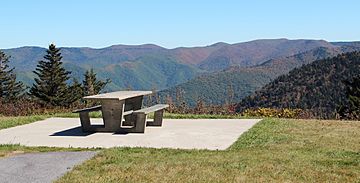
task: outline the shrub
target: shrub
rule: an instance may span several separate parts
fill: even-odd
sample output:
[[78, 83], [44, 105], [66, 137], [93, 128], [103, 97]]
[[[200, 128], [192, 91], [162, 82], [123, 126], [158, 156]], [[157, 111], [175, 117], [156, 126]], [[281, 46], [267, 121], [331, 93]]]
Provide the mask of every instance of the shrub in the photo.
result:
[[59, 107], [43, 106], [42, 104], [36, 103], [38, 102], [25, 98], [21, 98], [23, 99], [16, 100], [12, 102], [6, 102], [0, 99], [0, 116], [21, 116], [45, 114], [52, 114], [56, 113], [69, 112], [77, 108], [82, 108], [84, 104], [79, 103], [75, 103], [72, 105], [68, 107]]
[[247, 109], [243, 112], [241, 114], [242, 116], [255, 117], [269, 117], [288, 118], [301, 118], [302, 115], [303, 117], [304, 112], [300, 109], [292, 109], [286, 108], [282, 109], [268, 108], [257, 108], [255, 109]]

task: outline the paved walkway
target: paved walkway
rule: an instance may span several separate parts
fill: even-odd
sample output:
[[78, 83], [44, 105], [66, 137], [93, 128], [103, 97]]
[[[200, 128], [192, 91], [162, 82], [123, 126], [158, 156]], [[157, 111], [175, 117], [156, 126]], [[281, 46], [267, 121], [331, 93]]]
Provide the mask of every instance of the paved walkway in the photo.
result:
[[73, 167], [73, 166], [93, 157], [97, 153], [93, 151], [91, 152], [60, 152], [38, 153], [33, 153], [18, 155], [10, 157], [4, 158], [0, 158], [0, 183], [43, 183], [52, 182], [59, 178]]
[[[123, 147], [142, 147], [165, 148], [198, 149], [223, 150], [227, 148], [236, 141], [241, 134], [249, 129], [260, 120], [258, 119], [164, 119], [163, 127], [146, 127], [145, 134], [124, 134], [102, 133], [85, 133], [81, 132], [80, 123], [79, 119], [75, 118], [50, 118], [45, 120], [21, 126], [0, 130], [0, 144], [19, 144], [29, 146], [73, 147], [114, 147], [118, 146]], [[91, 119], [96, 124], [102, 123], [102, 119]]]

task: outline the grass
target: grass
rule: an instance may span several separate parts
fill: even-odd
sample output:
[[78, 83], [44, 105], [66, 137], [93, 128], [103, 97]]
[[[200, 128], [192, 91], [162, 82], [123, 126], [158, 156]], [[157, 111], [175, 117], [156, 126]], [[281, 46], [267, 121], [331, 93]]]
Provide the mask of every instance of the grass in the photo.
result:
[[141, 148], [117, 148], [107, 149], [101, 152], [95, 157], [76, 167], [56, 182], [64, 182], [270, 182], [360, 182], [360, 122], [354, 122], [303, 120], [278, 119], [265, 119], [240, 137], [227, 151], [190, 150], [161, 149]]
[[0, 130], [3, 129], [12, 127], [26, 124], [31, 123], [37, 121], [43, 120], [51, 116], [47, 115], [32, 115], [34, 116], [29, 116], [11, 117], [0, 117]]
[[[79, 114], [77, 113], [73, 113], [70, 112], [66, 113], [56, 113], [52, 115], [52, 117], [56, 117], [69, 118], [79, 118]], [[102, 116], [101, 112], [90, 112], [89, 115], [92, 118], [101, 118]]]
[[[348, 121], [330, 121], [308, 120], [282, 119], [269, 118], [264, 120], [242, 135], [230, 148], [225, 151], [193, 150], [159, 149], [145, 148], [114, 148], [102, 150], [97, 156], [76, 167], [56, 182], [195, 182], [319, 182], [360, 182], [360, 123]], [[77, 151], [90, 149], [68, 148], [28, 147], [17, 145], [0, 145], [0, 157], [8, 156], [20, 153], [58, 151]], [[33, 116], [23, 117], [0, 117], [0, 129], [6, 128], [29, 123], [54, 116], [59, 117], [77, 117], [78, 114], [64, 113], [62, 114]], [[241, 118], [240, 116], [232, 117], [210, 115], [190, 115], [166, 114], [165, 118]], [[100, 113], [93, 113], [91, 117], [99, 117]]]
[[24, 146], [17, 144], [0, 144], [0, 158], [5, 157], [11, 156], [13, 155], [26, 153], [45, 152], [51, 152], [58, 151], [56, 152], [63, 151], [81, 151], [88, 150], [86, 151], [100, 150], [100, 148], [69, 148], [49, 147], [30, 147]]

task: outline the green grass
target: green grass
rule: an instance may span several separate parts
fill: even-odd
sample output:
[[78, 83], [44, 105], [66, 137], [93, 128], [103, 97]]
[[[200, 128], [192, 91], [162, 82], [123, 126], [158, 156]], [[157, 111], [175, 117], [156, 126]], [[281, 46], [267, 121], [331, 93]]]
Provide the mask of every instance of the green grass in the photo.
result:
[[47, 115], [32, 115], [34, 116], [29, 116], [11, 117], [0, 117], [0, 129], [3, 129], [12, 127], [20, 125], [22, 125], [30, 123], [37, 121], [43, 120], [51, 116]]
[[[73, 113], [70, 112], [66, 113], [57, 113], [52, 115], [52, 117], [56, 117], [69, 118], [79, 118], [79, 114], [77, 113]], [[101, 118], [102, 116], [101, 112], [100, 111], [98, 112], [90, 112], [89, 114], [91, 118]]]
[[[288, 119], [274, 119], [270, 118], [264, 120], [242, 135], [230, 148], [225, 151], [193, 150], [159, 149], [145, 148], [114, 148], [102, 150], [97, 156], [76, 167], [70, 172], [58, 180], [58, 182], [191, 182], [315, 182], [360, 182], [360, 122], [342, 121], [298, 120]], [[0, 157], [9, 156], [21, 153], [36, 152], [92, 150], [94, 149], [35, 147], [27, 147], [19, 145], [0, 145]], [[0, 117], [0, 129], [6, 128], [29, 123], [54, 116], [61, 117], [77, 117], [77, 114], [63, 113], [63, 114], [30, 116], [26, 117]], [[241, 118], [241, 116], [191, 115], [165, 114], [165, 118]], [[91, 117], [99, 117], [100, 113], [93, 113]]]
[[102, 151], [95, 157], [78, 166], [57, 181], [60, 182], [270, 182], [360, 182], [360, 122], [354, 122], [303, 120], [275, 119], [265, 119], [240, 137], [227, 151], [190, 150], [161, 149], [141, 148], [113, 148]]
[[56, 152], [63, 151], [81, 151], [88, 150], [86, 151], [100, 150], [100, 148], [68, 148], [50, 147], [30, 147], [24, 146], [17, 144], [0, 144], [0, 158], [14, 155], [19, 154], [27, 153], [42, 152], [51, 152], [58, 151]]

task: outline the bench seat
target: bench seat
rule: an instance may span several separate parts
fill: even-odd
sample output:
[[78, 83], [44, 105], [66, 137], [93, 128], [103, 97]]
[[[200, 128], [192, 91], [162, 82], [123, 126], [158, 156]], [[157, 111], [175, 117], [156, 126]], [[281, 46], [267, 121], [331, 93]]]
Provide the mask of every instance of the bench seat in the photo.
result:
[[87, 108], [74, 110], [73, 113], [88, 112], [98, 111], [101, 110], [102, 106], [100, 105], [96, 105], [98, 106], [95, 106]]
[[[138, 110], [134, 111], [133, 113], [136, 118], [137, 123], [141, 123], [140, 128], [143, 129], [139, 131], [143, 133], [144, 132], [144, 128], [146, 126], [158, 126], [158, 127], [162, 126], [163, 117], [163, 113], [165, 108], [169, 107], [169, 105], [165, 104], [156, 104], [156, 105]], [[151, 123], [151, 121], [146, 121], [146, 115], [152, 112], [154, 112], [154, 119]]]
[[167, 104], [156, 104], [156, 105], [149, 107], [134, 111], [133, 113], [138, 114], [136, 113], [141, 113], [148, 114], [152, 112], [158, 111], [166, 108], [170, 106]]

